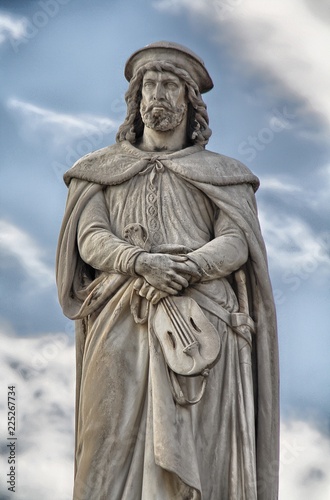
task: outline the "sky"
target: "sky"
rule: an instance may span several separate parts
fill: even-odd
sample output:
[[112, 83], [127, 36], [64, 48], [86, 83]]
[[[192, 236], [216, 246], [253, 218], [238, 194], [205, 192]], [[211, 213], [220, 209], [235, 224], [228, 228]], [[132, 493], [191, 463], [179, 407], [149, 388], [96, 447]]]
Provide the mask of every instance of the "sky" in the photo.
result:
[[10, 498], [2, 471], [7, 471], [6, 426], [6, 392], [8, 384], [16, 383], [17, 390], [19, 451], [18, 461], [19, 476], [16, 496], [17, 500], [65, 500], [70, 498], [72, 483], [74, 400], [74, 330], [72, 322], [64, 317], [58, 304], [54, 275], [54, 262], [57, 240], [66, 198], [62, 175], [81, 155], [114, 142], [117, 129], [125, 117], [124, 95], [127, 87], [123, 72], [125, 62], [131, 53], [149, 43], [159, 40], [175, 41], [189, 47], [203, 59], [214, 82], [214, 89], [205, 95], [213, 134], [207, 148], [244, 162], [260, 178], [261, 186], [257, 194], [260, 221], [267, 248], [278, 317], [281, 372], [281, 415], [282, 419], [281, 500], [308, 499], [324, 500], [330, 497], [330, 374], [329, 367], [330, 338], [326, 312], [329, 308], [330, 246], [330, 148], [328, 139], [330, 130], [330, 68], [328, 62], [330, 43], [330, 7], [327, 0], [175, 0], [0, 0], [0, 254], [0, 334], [1, 338], [0, 389], [0, 499]]

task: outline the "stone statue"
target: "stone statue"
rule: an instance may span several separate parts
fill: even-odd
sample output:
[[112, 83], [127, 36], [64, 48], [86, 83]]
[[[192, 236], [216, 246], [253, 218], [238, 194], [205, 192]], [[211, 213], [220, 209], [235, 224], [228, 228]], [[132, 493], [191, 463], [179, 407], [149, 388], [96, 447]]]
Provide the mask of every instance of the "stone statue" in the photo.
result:
[[59, 242], [57, 261], [57, 279], [60, 301], [65, 315], [76, 321], [77, 362], [76, 439], [74, 500], [273, 500], [277, 498], [278, 463], [278, 363], [275, 314], [264, 243], [260, 231], [254, 194], [259, 180], [239, 161], [204, 149], [211, 134], [206, 107], [200, 95], [214, 86], [201, 59], [185, 47], [170, 42], [157, 42], [135, 52], [128, 60], [124, 73], [130, 85], [126, 95], [127, 115], [117, 134], [116, 144], [85, 155], [64, 175], [69, 194]]

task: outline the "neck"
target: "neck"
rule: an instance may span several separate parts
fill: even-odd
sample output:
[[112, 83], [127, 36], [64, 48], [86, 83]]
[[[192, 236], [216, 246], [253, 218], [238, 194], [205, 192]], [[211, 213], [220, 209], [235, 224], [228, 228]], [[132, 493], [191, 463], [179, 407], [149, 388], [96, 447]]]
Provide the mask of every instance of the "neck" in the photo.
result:
[[140, 149], [144, 151], [177, 151], [182, 149], [188, 146], [187, 142], [186, 133], [186, 119], [184, 119], [175, 129], [166, 131], [159, 131], [146, 127], [144, 129], [143, 135], [140, 141], [136, 146]]

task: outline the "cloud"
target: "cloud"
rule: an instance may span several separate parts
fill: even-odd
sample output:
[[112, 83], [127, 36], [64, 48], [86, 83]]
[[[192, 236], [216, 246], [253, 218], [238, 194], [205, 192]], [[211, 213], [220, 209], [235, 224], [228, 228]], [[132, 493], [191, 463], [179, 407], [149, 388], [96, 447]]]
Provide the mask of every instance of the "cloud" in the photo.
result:
[[314, 229], [322, 227], [321, 218], [327, 219], [325, 227], [328, 230], [328, 216], [330, 209], [329, 203], [330, 191], [330, 165], [326, 164], [305, 173], [304, 175], [300, 172], [295, 175], [279, 173], [278, 177], [270, 176], [262, 176], [260, 189], [257, 196], [262, 198], [264, 204], [269, 204], [276, 199], [277, 205], [275, 210], [284, 210], [284, 206], [291, 214], [295, 212], [306, 220], [312, 212], [320, 220], [312, 225]]
[[0, 220], [0, 249], [4, 254], [17, 258], [20, 264], [28, 276], [40, 286], [38, 287], [47, 287], [54, 284], [54, 271], [44, 263], [42, 257], [42, 251], [28, 233], [14, 225], [4, 220]]
[[315, 113], [327, 128], [330, 128], [330, 103], [328, 97], [330, 82], [330, 68], [327, 62], [330, 43], [330, 32], [329, 27], [330, 11], [325, 0], [311, 1], [289, 0], [285, 2], [271, 0], [266, 3], [262, 0], [180, 0], [159, 0], [154, 2], [154, 6], [159, 10], [177, 14], [183, 11], [200, 24], [201, 20], [213, 27], [213, 38], [215, 42], [230, 47], [235, 60], [239, 59], [245, 66], [259, 72], [262, 77], [266, 78], [274, 95], [274, 83], [279, 93], [279, 98], [284, 93], [302, 102], [300, 112]]
[[41, 107], [31, 103], [14, 98], [10, 98], [7, 103], [8, 107], [20, 115], [20, 123], [25, 133], [30, 136], [36, 137], [41, 134], [51, 140], [55, 146], [66, 144], [70, 141], [84, 137], [96, 136], [98, 141], [118, 128], [118, 123], [115, 121], [106, 117], [85, 114], [75, 115], [60, 113], [50, 109]]
[[[70, 500], [71, 490], [73, 478], [73, 457], [74, 441], [73, 437], [74, 407], [74, 369], [75, 363], [74, 348], [67, 335], [62, 333], [45, 335], [39, 338], [24, 338], [10, 337], [1, 332], [0, 394], [1, 398], [0, 414], [1, 422], [7, 421], [7, 409], [3, 404], [7, 399], [7, 387], [15, 384], [17, 427], [17, 477], [15, 497], [21, 500], [29, 500], [33, 498]], [[0, 470], [9, 473], [8, 450], [4, 445], [0, 459]], [[10, 498], [4, 481], [0, 486], [0, 498]]]
[[327, 222], [326, 206], [330, 191], [330, 168], [324, 167], [313, 173], [312, 181], [306, 181], [306, 186], [297, 183], [298, 179], [286, 174], [279, 177], [268, 176], [262, 177], [260, 193], [258, 194], [259, 218], [267, 248], [268, 257], [273, 271], [280, 272], [282, 276], [289, 276], [300, 275], [306, 277], [319, 276], [328, 279], [330, 274], [330, 234]]
[[6, 13], [0, 13], [0, 45], [7, 41], [12, 39], [17, 40], [25, 36], [26, 28], [26, 21], [24, 18], [16, 19], [10, 15]]
[[312, 205], [320, 208], [320, 211], [326, 214], [329, 213], [330, 207], [329, 203], [330, 195], [330, 165], [328, 164], [318, 170], [315, 174], [314, 179], [314, 183], [316, 179], [320, 185], [318, 192], [313, 195], [313, 201]]
[[[6, 422], [6, 409], [4, 403], [7, 399], [7, 386], [15, 385], [18, 421], [17, 426], [18, 449], [17, 466], [19, 473], [18, 490], [16, 494], [19, 500], [29, 500], [33, 498], [70, 500], [71, 496], [73, 477], [73, 464], [74, 380], [74, 368], [75, 364], [74, 347], [69, 336], [63, 333], [49, 334], [36, 338], [21, 338], [7, 335], [1, 330], [0, 335], [1, 348], [0, 361], [0, 422]], [[330, 437], [317, 428], [316, 424], [293, 419], [284, 419], [281, 426], [280, 493], [280, 500], [311, 500], [309, 499], [327, 500], [330, 495]], [[7, 450], [0, 455], [0, 467], [2, 471], [8, 471]], [[7, 498], [7, 490], [5, 485], [0, 485], [0, 497]]]
[[269, 260], [274, 271], [279, 271], [287, 276], [292, 275], [292, 277], [301, 275], [314, 276], [323, 276], [323, 279], [328, 278], [330, 273], [329, 242], [329, 233], [317, 234], [304, 220], [297, 216], [281, 212], [280, 209], [274, 211], [271, 206], [267, 206], [261, 203], [259, 217], [264, 238], [266, 243], [268, 256]]
[[263, 177], [262, 182], [262, 189], [265, 190], [274, 191], [277, 193], [283, 194], [286, 196], [289, 194], [297, 194], [303, 191], [301, 187], [291, 183], [289, 179], [286, 183], [285, 181], [272, 177]]
[[323, 433], [312, 424], [302, 421], [283, 421], [281, 427], [281, 450], [280, 473], [280, 500], [290, 500], [294, 499], [305, 500], [315, 499], [324, 500], [330, 498], [330, 441], [329, 437]]

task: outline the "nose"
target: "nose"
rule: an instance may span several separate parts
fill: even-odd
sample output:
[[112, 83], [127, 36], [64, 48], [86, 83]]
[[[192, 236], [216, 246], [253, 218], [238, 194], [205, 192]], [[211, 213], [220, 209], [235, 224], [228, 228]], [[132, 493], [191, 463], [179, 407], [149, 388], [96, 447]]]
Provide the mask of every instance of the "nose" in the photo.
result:
[[165, 98], [164, 86], [163, 85], [161, 82], [157, 82], [157, 83], [155, 86], [153, 99], [156, 100], [160, 100]]

